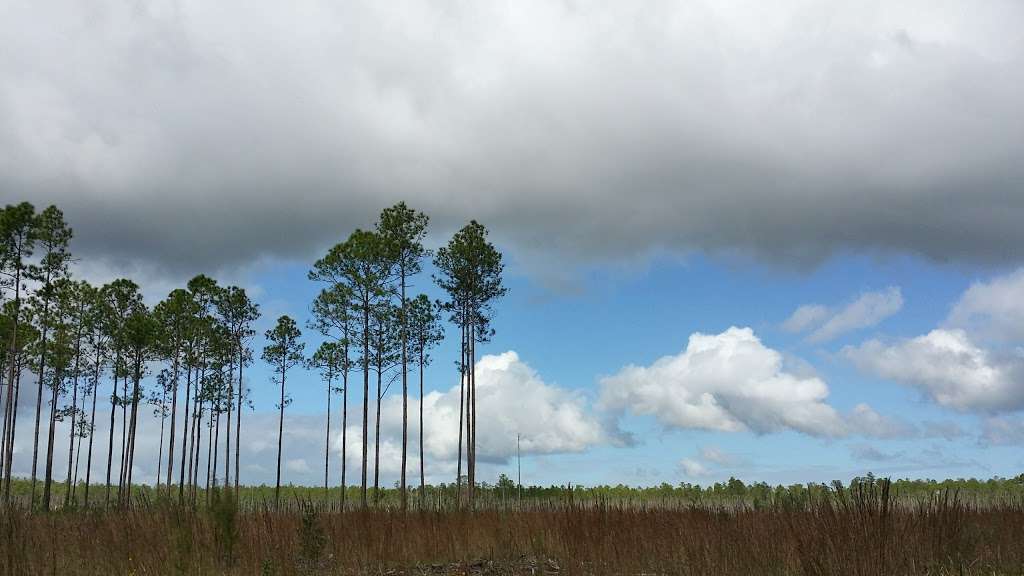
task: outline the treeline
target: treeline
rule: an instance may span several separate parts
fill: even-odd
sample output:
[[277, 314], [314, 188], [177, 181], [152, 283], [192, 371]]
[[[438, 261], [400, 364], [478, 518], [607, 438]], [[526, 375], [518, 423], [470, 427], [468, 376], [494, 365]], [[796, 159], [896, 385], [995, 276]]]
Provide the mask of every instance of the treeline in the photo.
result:
[[[71, 229], [55, 205], [38, 212], [29, 202], [6, 206], [0, 214], [0, 341], [7, 346], [0, 358], [3, 422], [0, 440], [0, 475], [4, 505], [11, 504], [14, 442], [19, 430], [33, 437], [29, 497], [33, 507], [54, 507], [54, 454], [57, 441], [68, 444], [62, 503], [121, 505], [131, 501], [140, 410], [152, 409], [161, 423], [155, 492], [191, 505], [218, 486], [240, 491], [242, 415], [253, 404], [244, 374], [253, 361], [254, 324], [260, 317], [259, 306], [238, 286], [223, 286], [201, 274], [150, 308], [133, 280], [118, 279], [100, 287], [72, 277]], [[354, 231], [314, 264], [308, 277], [323, 286], [312, 305], [309, 327], [325, 341], [308, 357], [296, 320], [282, 315], [268, 332], [261, 356], [273, 369], [279, 416], [275, 503], [280, 501], [282, 447], [288, 376], [293, 368], [317, 369], [325, 384], [328, 420], [325, 432], [324, 490], [328, 489], [331, 403], [334, 394], [341, 395], [342, 453], [340, 504], [346, 506], [349, 382], [362, 385], [362, 447], [358, 504], [368, 506], [370, 411], [374, 411], [373, 502], [382, 498], [379, 472], [381, 403], [393, 384], [400, 383], [403, 410], [400, 504], [407, 508], [410, 370], [418, 371], [418, 397], [423, 398], [423, 369], [430, 361], [430, 352], [443, 338], [442, 320], [448, 319], [460, 332], [460, 400], [457, 492], [472, 503], [476, 485], [476, 345], [492, 338], [493, 303], [504, 294], [502, 256], [487, 239], [487, 229], [473, 220], [433, 254], [424, 247], [429, 218], [401, 203], [383, 210], [373, 227]], [[433, 257], [434, 280], [447, 296], [442, 301], [407, 293], [426, 259]], [[419, 402], [419, 493], [426, 494], [423, 436], [423, 403]], [[34, 397], [34, 423], [18, 422], [22, 390]], [[110, 410], [108, 438], [95, 441], [97, 406]], [[56, 423], [68, 422], [68, 438], [56, 439]]]

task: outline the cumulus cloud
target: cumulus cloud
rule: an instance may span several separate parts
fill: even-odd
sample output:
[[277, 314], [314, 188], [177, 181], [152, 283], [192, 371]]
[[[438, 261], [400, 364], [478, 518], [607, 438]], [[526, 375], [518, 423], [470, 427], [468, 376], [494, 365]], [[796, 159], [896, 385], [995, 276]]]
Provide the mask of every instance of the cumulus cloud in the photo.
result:
[[117, 264], [151, 260], [167, 275], [242, 265], [262, 257], [309, 258], [356, 226], [365, 226], [382, 206], [402, 198], [431, 214], [439, 236], [473, 216], [495, 228], [497, 239], [526, 259], [626, 259], [656, 248], [746, 252], [787, 263], [812, 263], [838, 250], [902, 251], [946, 261], [1019, 262], [1024, 216], [1019, 103], [1024, 97], [1018, 24], [1024, 16], [1024, 6], [1017, 2], [765, 3], [749, 1], [564, 4], [529, 0], [515, 3], [347, 2], [203, 2], [42, 0], [7, 3], [0, 25], [0, 192], [3, 201], [57, 202], [76, 226], [76, 254]]
[[842, 334], [876, 325], [885, 319], [897, 313], [904, 306], [901, 291], [898, 287], [890, 287], [885, 290], [865, 293], [843, 307], [835, 310], [819, 305], [805, 305], [798, 308], [782, 325], [783, 329], [792, 332], [801, 332], [813, 329], [807, 337], [810, 342], [824, 342], [833, 339]]
[[731, 432], [747, 430], [760, 434], [789, 429], [815, 436], [837, 436], [845, 433], [846, 425], [841, 415], [826, 402], [829, 391], [824, 381], [814, 376], [800, 377], [785, 371], [781, 354], [763, 345], [750, 328], [733, 327], [717, 335], [696, 333], [691, 336], [685, 350], [676, 355], [662, 357], [649, 366], [627, 366], [614, 375], [602, 378], [600, 403], [605, 409], [626, 410], [639, 415], [652, 415], [665, 427], [705, 429]]
[[1024, 352], [1019, 350], [1003, 353], [985, 349], [975, 344], [964, 330], [935, 329], [927, 334], [913, 338], [887, 343], [874, 339], [857, 346], [844, 347], [843, 354], [861, 370], [917, 388], [929, 398], [940, 405], [961, 411], [999, 412], [1016, 410], [1024, 407]]
[[[544, 454], [581, 452], [595, 445], [622, 442], [621, 436], [591, 410], [581, 394], [547, 383], [512, 350], [498, 355], [486, 355], [478, 361], [476, 375], [477, 408], [481, 416], [478, 421], [477, 458], [501, 463], [516, 452], [517, 433], [520, 437], [520, 448], [524, 454]], [[431, 456], [455, 460], [458, 444], [459, 387], [455, 386], [445, 392], [431, 392], [424, 397], [426, 449]], [[400, 434], [401, 420], [400, 397], [389, 398], [382, 419], [382, 433]]]
[[[593, 412], [584, 396], [546, 382], [512, 350], [499, 355], [485, 355], [477, 363], [478, 459], [483, 464], [501, 464], [516, 453], [516, 435], [520, 433], [522, 455], [537, 455], [582, 452], [597, 445], [622, 444], [623, 438], [613, 426]], [[424, 432], [427, 480], [448, 482], [455, 476], [458, 434], [459, 389], [457, 385], [445, 392], [429, 392], [424, 399]], [[318, 486], [323, 480], [326, 416], [321, 414], [286, 413], [284, 424], [282, 482]], [[276, 470], [278, 415], [269, 411], [244, 414], [241, 444], [243, 483], [273, 483]], [[401, 397], [392, 393], [382, 404], [379, 467], [382, 480], [388, 486], [399, 477], [401, 460]], [[156, 480], [160, 424], [146, 409], [141, 420], [137, 443], [136, 477], [145, 482]], [[362, 427], [350, 424], [346, 432], [348, 483], [358, 483], [361, 467]], [[330, 443], [331, 483], [339, 483], [343, 433], [336, 418], [333, 422]], [[31, 445], [31, 427], [19, 424], [14, 472], [23, 475], [30, 467], [30, 455], [20, 450], [25, 436]], [[55, 456], [56, 475], [63, 477], [67, 462], [66, 425], [58, 426], [58, 440]], [[410, 417], [409, 475], [418, 470], [418, 418]], [[368, 473], [372, 481], [374, 466], [374, 420], [371, 405]], [[106, 439], [109, 413], [97, 412], [97, 438]], [[350, 396], [349, 423], [358, 418], [360, 410]], [[94, 468], [105, 459], [105, 450], [98, 448], [94, 458]], [[410, 398], [410, 415], [418, 414], [418, 400]], [[200, 469], [205, 470], [205, 457]]]
[[965, 291], [954, 305], [946, 321], [949, 326], [962, 328], [983, 337], [1018, 342], [1024, 340], [1024, 267], [1008, 274], [997, 277], [987, 282], [976, 282]]

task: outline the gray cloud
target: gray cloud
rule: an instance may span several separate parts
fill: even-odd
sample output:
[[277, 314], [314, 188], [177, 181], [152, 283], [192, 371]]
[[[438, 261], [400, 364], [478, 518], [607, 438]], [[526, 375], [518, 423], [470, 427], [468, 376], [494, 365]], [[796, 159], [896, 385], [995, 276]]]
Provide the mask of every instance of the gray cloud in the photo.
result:
[[322, 3], [80, 2], [15, 0], [0, 24], [0, 200], [61, 204], [77, 230], [76, 252], [116, 263], [152, 262], [167, 274], [242, 265], [263, 257], [308, 258], [358, 225], [366, 225], [382, 206], [402, 198], [433, 215], [440, 235], [472, 216], [492, 225], [499, 240], [539, 268], [552, 258], [625, 259], [656, 249], [741, 253], [802, 266], [841, 250], [911, 252], [937, 260], [994, 263], [1020, 260], [1024, 136], [1021, 20], [1024, 7], [1014, 2], [933, 4], [928, 2], [799, 4], [727, 3], [514, 3]]

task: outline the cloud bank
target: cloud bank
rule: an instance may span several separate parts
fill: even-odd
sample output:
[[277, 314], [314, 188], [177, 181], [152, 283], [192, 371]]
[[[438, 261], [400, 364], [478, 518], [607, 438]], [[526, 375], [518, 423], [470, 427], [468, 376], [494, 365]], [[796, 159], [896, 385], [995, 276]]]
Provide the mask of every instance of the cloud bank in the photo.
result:
[[498, 240], [525, 261], [631, 258], [654, 249], [742, 252], [797, 266], [817, 261], [839, 250], [910, 252], [940, 261], [1019, 262], [1024, 235], [1023, 165], [1024, 131], [1018, 105], [1024, 98], [1024, 46], [1016, 26], [1024, 17], [1020, 2], [762, 2], [517, 3], [347, 2], [216, 2], [17, 0], [5, 7], [0, 33], [0, 200], [61, 204], [76, 229], [76, 254], [132, 269], [146, 263], [169, 275], [245, 265], [261, 258], [310, 258], [400, 198], [433, 215], [438, 236], [474, 216], [495, 229]]

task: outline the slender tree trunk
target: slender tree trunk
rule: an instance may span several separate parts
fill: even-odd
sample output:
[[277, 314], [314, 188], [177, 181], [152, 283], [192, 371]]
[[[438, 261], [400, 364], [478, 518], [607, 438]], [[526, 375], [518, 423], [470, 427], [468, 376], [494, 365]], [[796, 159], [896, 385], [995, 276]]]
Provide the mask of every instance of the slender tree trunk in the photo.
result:
[[[40, 341], [40, 355], [37, 388], [37, 395], [33, 449], [33, 456], [31, 474], [31, 506], [34, 507], [36, 502], [37, 467], [41, 416], [43, 387], [45, 379], [46, 340], [49, 322], [47, 318], [49, 301], [48, 297], [44, 302], [43, 315], [43, 322]], [[49, 277], [48, 275], [44, 286], [49, 285]]]
[[[8, 358], [14, 358], [7, 356], [6, 352], [0, 356], [0, 386], [0, 390], [5, 390], [8, 392], [2, 395], [4, 408], [3, 419], [3, 430], [0, 436], [0, 491], [2, 487], [6, 457], [7, 436], [10, 417], [9, 407], [13, 393], [13, 379], [7, 380], [6, 375]], [[6, 380], [9, 385], [5, 388], [3, 384]]]
[[190, 417], [191, 395], [192, 369], [192, 365], [187, 365], [186, 388], [186, 396], [184, 406], [184, 416], [182, 424], [182, 431], [181, 454], [179, 482], [179, 505], [184, 504], [184, 497], [186, 462], [187, 451], [189, 435], [189, 429], [191, 424]]
[[368, 402], [369, 394], [369, 303], [368, 298], [364, 298], [363, 305], [363, 355], [362, 359], [363, 367], [363, 380], [364, 386], [362, 424], [362, 462], [361, 495], [361, 504], [363, 508], [367, 508], [367, 475], [368, 453], [368, 414], [369, 406]]
[[325, 501], [329, 494], [329, 454], [330, 442], [331, 420], [331, 390], [332, 378], [327, 378], [327, 408], [326, 412], [327, 416], [326, 428], [325, 451], [324, 487], [325, 495]]
[[18, 335], [20, 323], [20, 275], [22, 264], [23, 245], [20, 241], [13, 257], [15, 264], [15, 291], [12, 332], [8, 350], [8, 380], [9, 389], [5, 409], [5, 423], [10, 422], [9, 427], [5, 427], [6, 434], [3, 440], [3, 448], [0, 452], [0, 458], [3, 462], [4, 486], [4, 503], [9, 506], [10, 486], [12, 456], [17, 408], [17, 403], [11, 399], [17, 397], [20, 377], [20, 355], [18, 351]]
[[348, 389], [347, 384], [348, 368], [347, 363], [348, 353], [347, 346], [345, 351], [346, 365], [345, 370], [343, 373], [343, 395], [342, 418], [342, 451], [341, 474], [341, 509], [343, 513], [345, 509], [347, 486], [346, 482], [347, 460], [347, 403]]
[[420, 475], [420, 508], [422, 509], [425, 504], [425, 475], [424, 452], [424, 396], [423, 375], [424, 355], [423, 344], [421, 340], [419, 354], [419, 453]]
[[379, 504], [379, 467], [380, 445], [380, 421], [381, 409], [382, 387], [382, 368], [380, 358], [380, 349], [378, 348], [377, 380], [376, 403], [375, 434], [374, 478], [374, 505]]
[[167, 417], [165, 412], [167, 391], [164, 387], [161, 394], [160, 411], [161, 425], [158, 446], [158, 463], [156, 469], [156, 477], [155, 482], [156, 493], [160, 494], [161, 476], [163, 466], [163, 452], [165, 429], [165, 425]]
[[[216, 410], [212, 399], [209, 418], [208, 442], [206, 475], [205, 488], [205, 503], [209, 503], [211, 483], [211, 477], [214, 487], [216, 484], [216, 468], [215, 466], [217, 459], [216, 441], [219, 434], [219, 424], [218, 420], [219, 414]], [[214, 466], [211, 473], [211, 462]]]
[[[74, 443], [78, 409], [77, 402], [78, 382], [79, 378], [81, 351], [81, 321], [76, 333], [76, 344], [74, 370], [72, 393], [72, 403], [71, 420], [69, 436], [68, 464], [67, 473], [67, 486], [64, 503], [65, 507], [69, 506], [72, 493], [72, 470], [74, 458]], [[81, 318], [81, 310], [78, 317]]]
[[407, 358], [406, 277], [404, 264], [400, 266], [401, 298], [401, 320], [400, 324], [401, 338], [402, 386], [403, 419], [402, 432], [401, 479], [400, 489], [401, 497], [401, 507], [403, 511], [407, 511], [407, 480], [406, 476], [407, 462], [408, 432], [408, 381]]
[[85, 506], [88, 507], [89, 503], [89, 494], [91, 479], [91, 470], [93, 446], [96, 431], [95, 427], [96, 407], [99, 388], [101, 367], [101, 357], [97, 351], [97, 356], [94, 371], [94, 377], [92, 385], [92, 402], [90, 422], [90, 428], [87, 459], [87, 464], [85, 484]]
[[234, 484], [236, 503], [239, 495], [240, 461], [240, 431], [243, 409], [244, 388], [242, 375], [244, 362], [244, 351], [240, 340], [239, 347], [238, 382], [237, 409], [235, 425], [236, 426], [235, 439], [235, 471]]
[[168, 498], [171, 494], [172, 478], [174, 459], [176, 431], [176, 419], [179, 376], [179, 346], [176, 339], [173, 362], [171, 412], [171, 417], [169, 429], [168, 454], [166, 477], [166, 486]]
[[471, 452], [472, 458], [472, 462], [470, 466], [470, 484], [469, 492], [471, 506], [475, 493], [477, 442], [477, 397], [475, 375], [475, 345], [476, 341], [475, 324], [470, 324], [470, 386], [472, 402], [471, 408], [472, 444]]
[[44, 477], [43, 500], [42, 507], [44, 511], [49, 511], [51, 506], [51, 491], [53, 475], [53, 463], [57, 404], [59, 400], [59, 391], [61, 382], [64, 376], [63, 372], [59, 366], [55, 366], [54, 376], [50, 404], [51, 406], [47, 434], [47, 450], [46, 465]]
[[115, 421], [117, 398], [118, 368], [120, 364], [120, 349], [115, 352], [115, 360], [113, 370], [113, 389], [111, 399], [111, 409], [108, 448], [108, 459], [106, 475], [105, 505], [109, 505], [111, 488], [112, 454], [115, 425]]
[[275, 494], [275, 509], [279, 509], [280, 493], [281, 466], [283, 439], [283, 422], [285, 403], [285, 378], [286, 374], [283, 366], [281, 369], [281, 391], [279, 413], [279, 428], [278, 447], [276, 475]]
[[6, 460], [7, 440], [11, 417], [10, 408], [13, 400], [14, 390], [14, 379], [6, 377], [8, 360], [13, 363], [14, 358], [13, 355], [9, 356], [6, 353], [0, 356], [0, 373], [4, 373], [4, 380], [7, 380], [6, 392], [3, 396], [4, 411], [3, 422], [3, 431], [0, 437], [0, 490], [2, 490], [6, 466]]
[[135, 445], [137, 435], [138, 417], [138, 406], [141, 393], [140, 390], [142, 374], [142, 357], [141, 352], [137, 351], [134, 363], [134, 372], [132, 394], [132, 402], [131, 419], [129, 430], [129, 440], [127, 448], [126, 463], [126, 469], [124, 475], [124, 502], [130, 506], [131, 502], [131, 486], [132, 486]]
[[198, 493], [198, 482], [200, 465], [202, 430], [202, 425], [205, 408], [205, 404], [201, 397], [197, 396], [197, 400], [194, 436], [192, 459], [190, 463], [190, 500], [193, 506], [196, 502]]
[[[118, 495], [119, 503], [123, 497], [124, 482], [126, 469], [127, 443], [128, 417], [128, 404], [123, 402], [122, 405], [122, 438], [121, 463], [119, 473]], [[128, 379], [126, 375], [122, 380], [123, 398], [128, 399]]]
[[232, 417], [234, 397], [234, 366], [232, 361], [229, 369], [227, 407], [226, 437], [225, 448], [224, 471], [225, 475], [224, 482], [224, 487], [226, 491], [230, 486], [231, 447], [232, 435]]
[[20, 365], [21, 361], [21, 355], [15, 356], [18, 366], [15, 374], [14, 397], [14, 406], [12, 411], [5, 465], [4, 499], [6, 505], [10, 505], [11, 468], [12, 466], [14, 445], [16, 435], [16, 429], [18, 412], [17, 408], [20, 396], [20, 377], [22, 369]]
[[463, 324], [461, 332], [460, 355], [460, 399], [459, 422], [458, 445], [457, 468], [456, 486], [457, 502], [461, 504], [462, 449], [463, 443], [463, 419], [465, 407], [466, 369], [466, 329]]

